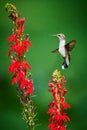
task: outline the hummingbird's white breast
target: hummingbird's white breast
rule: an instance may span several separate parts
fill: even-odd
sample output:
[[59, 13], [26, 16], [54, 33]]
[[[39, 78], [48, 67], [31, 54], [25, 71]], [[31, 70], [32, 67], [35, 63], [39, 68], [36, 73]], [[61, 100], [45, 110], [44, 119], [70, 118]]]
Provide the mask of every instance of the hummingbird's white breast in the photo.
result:
[[59, 44], [59, 50], [60, 54], [64, 57], [66, 56], [65, 44], [65, 40], [61, 40]]

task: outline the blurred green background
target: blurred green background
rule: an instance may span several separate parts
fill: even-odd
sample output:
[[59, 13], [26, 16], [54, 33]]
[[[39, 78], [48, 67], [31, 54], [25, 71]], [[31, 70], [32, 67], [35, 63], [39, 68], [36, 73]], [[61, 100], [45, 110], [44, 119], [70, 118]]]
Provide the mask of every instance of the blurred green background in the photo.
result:
[[[48, 130], [47, 126], [49, 122], [49, 117], [46, 113], [48, 109], [48, 104], [52, 101], [52, 97], [48, 90], [47, 84], [51, 78], [51, 74], [55, 69], [59, 69], [66, 79], [67, 80], [66, 87], [68, 91], [66, 95], [66, 101], [71, 105], [71, 109], [66, 111], [72, 121], [68, 124], [67, 130], [78, 130], [87, 129], [87, 3], [83, 0], [82, 1], [76, 0], [0, 0], [0, 130], [28, 130], [26, 124], [22, 118], [21, 111], [22, 113], [22, 108], [20, 104], [17, 96], [16, 85], [14, 86], [11, 85], [11, 74], [8, 73], [8, 67], [10, 63], [10, 59], [6, 56], [9, 49], [9, 45], [7, 43], [7, 37], [11, 35], [13, 26], [11, 20], [8, 19], [8, 15], [5, 11], [4, 5], [8, 2], [15, 4], [17, 8], [20, 12], [22, 16], [26, 18], [24, 34], [30, 34], [30, 40], [33, 45], [26, 54], [27, 60], [30, 64], [32, 68], [31, 72], [34, 83], [35, 89], [35, 94], [38, 96], [32, 99], [37, 107], [38, 115], [37, 117], [40, 124], [41, 125], [35, 129], [38, 130]], [[63, 60], [61, 56], [57, 54], [53, 54], [50, 52], [58, 47], [58, 39], [55, 37], [50, 37], [49, 34], [56, 34], [58, 33], [64, 33], [66, 37], [67, 42], [73, 39], [77, 40], [76, 46], [71, 53], [71, 62], [69, 68], [65, 70], [62, 70], [61, 67]]]

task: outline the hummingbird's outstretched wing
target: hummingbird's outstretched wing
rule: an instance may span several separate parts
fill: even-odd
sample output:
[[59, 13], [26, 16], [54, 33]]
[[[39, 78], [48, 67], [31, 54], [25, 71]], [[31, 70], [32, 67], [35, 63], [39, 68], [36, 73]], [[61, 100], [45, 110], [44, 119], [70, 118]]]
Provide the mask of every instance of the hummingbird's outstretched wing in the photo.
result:
[[57, 49], [53, 50], [52, 53], [59, 53], [58, 49], [59, 51], [58, 47]]
[[74, 47], [76, 43], [76, 40], [73, 40], [71, 41], [65, 45], [65, 48], [68, 50], [66, 51], [71, 51]]

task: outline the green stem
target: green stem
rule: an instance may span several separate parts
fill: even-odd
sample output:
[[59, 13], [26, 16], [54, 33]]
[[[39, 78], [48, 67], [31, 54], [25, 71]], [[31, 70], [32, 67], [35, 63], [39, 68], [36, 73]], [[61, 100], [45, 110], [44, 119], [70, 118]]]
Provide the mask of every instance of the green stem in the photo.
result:
[[30, 130], [34, 130], [34, 126], [30, 126]]

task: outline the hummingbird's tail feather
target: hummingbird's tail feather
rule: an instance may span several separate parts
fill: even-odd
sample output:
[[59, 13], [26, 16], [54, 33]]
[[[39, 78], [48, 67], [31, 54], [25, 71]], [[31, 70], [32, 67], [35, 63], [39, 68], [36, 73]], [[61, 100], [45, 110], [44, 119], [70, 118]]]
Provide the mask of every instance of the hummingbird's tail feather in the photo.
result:
[[70, 62], [70, 58], [67, 56], [64, 60], [63, 64], [62, 65], [62, 69], [64, 69], [68, 68]]
[[67, 64], [65, 59], [62, 65], [62, 69], [64, 69], [68, 68], [68, 65]]

